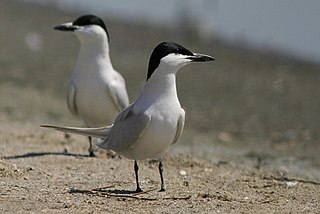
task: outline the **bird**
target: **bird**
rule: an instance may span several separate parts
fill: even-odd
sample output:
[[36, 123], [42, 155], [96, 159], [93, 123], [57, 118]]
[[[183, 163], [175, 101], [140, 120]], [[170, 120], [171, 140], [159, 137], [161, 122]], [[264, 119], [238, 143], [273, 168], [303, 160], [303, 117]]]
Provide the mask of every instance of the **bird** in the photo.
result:
[[[87, 127], [100, 127], [108, 124], [112, 124], [118, 113], [129, 105], [129, 100], [125, 81], [121, 74], [114, 69], [110, 59], [109, 35], [107, 29], [103, 20], [95, 15], [83, 15], [76, 19], [75, 21], [61, 24], [54, 27], [55, 30], [73, 32], [80, 41], [80, 49], [74, 69], [68, 84], [67, 97], [67, 104], [68, 108], [72, 114], [82, 119]], [[89, 136], [89, 156], [95, 157], [91, 136]]]
[[119, 114], [112, 125], [95, 128], [84, 128], [68, 127], [48, 125], [42, 125], [42, 127], [55, 129], [56, 130], [97, 137], [98, 139], [96, 143], [98, 147], [108, 150], [112, 150], [128, 159], [134, 160], [134, 169], [136, 181], [136, 192], [141, 192], [142, 190], [139, 184], [138, 172], [139, 168], [137, 161], [147, 159], [159, 159], [159, 164], [158, 169], [160, 174], [161, 186], [160, 191], [165, 191], [165, 185], [163, 175], [163, 154], [169, 146], [176, 143], [181, 135], [185, 124], [185, 112], [181, 106], [177, 93], [176, 82], [176, 72], [184, 66], [193, 62], [207, 62], [215, 60], [212, 56], [192, 52], [175, 42], [163, 42], [156, 46], [151, 55], [149, 62], [147, 76], [145, 84], [138, 98]]

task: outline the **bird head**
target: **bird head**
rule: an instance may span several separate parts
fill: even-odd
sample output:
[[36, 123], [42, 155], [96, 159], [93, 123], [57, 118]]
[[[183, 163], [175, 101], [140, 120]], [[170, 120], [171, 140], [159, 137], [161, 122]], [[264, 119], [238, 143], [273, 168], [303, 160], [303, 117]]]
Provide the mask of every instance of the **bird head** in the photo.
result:
[[104, 23], [102, 19], [94, 15], [85, 15], [76, 19], [75, 21], [61, 24], [54, 27], [55, 30], [74, 32], [81, 42], [92, 42], [94, 41], [107, 39], [109, 42], [109, 37], [108, 32]]
[[153, 51], [150, 58], [147, 77], [147, 81], [157, 68], [163, 67], [165, 69], [160, 69], [161, 71], [170, 72], [176, 72], [185, 65], [194, 62], [206, 62], [215, 60], [213, 57], [206, 55], [192, 52], [180, 45], [176, 43], [172, 42], [163, 42], [156, 46], [156, 47]]

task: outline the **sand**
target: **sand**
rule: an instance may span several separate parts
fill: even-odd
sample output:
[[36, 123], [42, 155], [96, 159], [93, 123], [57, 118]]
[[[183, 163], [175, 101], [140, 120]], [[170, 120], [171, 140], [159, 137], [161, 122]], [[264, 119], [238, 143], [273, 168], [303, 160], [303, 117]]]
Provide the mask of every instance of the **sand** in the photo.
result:
[[[185, 85], [180, 80], [179, 85], [182, 102], [186, 107], [187, 122], [185, 131], [178, 144], [168, 149], [164, 158], [164, 174], [167, 190], [159, 193], [160, 183], [157, 160], [139, 161], [142, 193], [134, 193], [135, 181], [132, 161], [97, 149], [95, 159], [87, 156], [88, 143], [85, 137], [74, 135], [67, 139], [62, 133], [40, 128], [40, 123], [51, 123], [63, 125], [83, 125], [68, 112], [64, 99], [66, 84], [76, 56], [78, 44], [74, 37], [52, 31], [52, 26], [72, 18], [77, 15], [51, 8], [28, 5], [5, 0], [0, 3], [2, 29], [1, 35], [11, 35], [1, 39], [2, 43], [0, 67], [1, 76], [0, 89], [0, 213], [194, 213], [320, 213], [319, 146], [317, 142], [301, 145], [291, 141], [270, 144], [268, 137], [263, 140], [238, 138], [233, 134], [222, 130], [218, 132], [209, 130], [210, 125], [202, 109], [198, 110], [193, 103], [198, 95], [192, 95], [193, 77], [186, 74]], [[124, 54], [127, 64], [122, 67], [128, 80], [127, 82], [131, 97], [135, 97], [144, 78], [144, 68], [141, 73], [131, 73], [127, 67], [139, 70], [140, 66], [131, 64], [130, 49]], [[133, 41], [132, 46], [139, 46], [141, 42], [136, 31], [130, 38], [126, 45]], [[203, 98], [199, 105], [210, 113], [211, 104], [208, 99]], [[123, 32], [125, 28], [115, 27], [120, 23], [113, 21], [113, 31]], [[36, 38], [35, 46], [28, 44], [26, 38]], [[68, 40], [71, 48], [63, 49], [66, 44], [62, 44], [61, 40]], [[145, 34], [158, 38], [151, 30]], [[141, 57], [146, 62], [148, 52]], [[120, 49], [125, 45], [118, 42]], [[129, 25], [127, 29], [137, 28]], [[18, 17], [13, 14], [18, 12]], [[234, 54], [239, 54], [237, 49]]]

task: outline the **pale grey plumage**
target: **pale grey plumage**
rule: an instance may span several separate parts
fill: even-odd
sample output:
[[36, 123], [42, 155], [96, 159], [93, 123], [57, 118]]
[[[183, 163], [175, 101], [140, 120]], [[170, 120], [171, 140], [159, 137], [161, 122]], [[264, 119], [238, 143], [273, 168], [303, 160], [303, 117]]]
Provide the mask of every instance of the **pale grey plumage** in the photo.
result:
[[69, 127], [65, 128], [45, 125], [45, 127], [52, 128], [62, 131], [66, 131], [86, 135], [99, 137], [97, 144], [100, 148], [110, 149], [127, 158], [135, 160], [134, 168], [136, 177], [137, 192], [142, 191], [139, 185], [138, 176], [138, 168], [137, 160], [152, 158], [159, 158], [159, 169], [161, 181], [161, 191], [165, 190], [163, 175], [163, 167], [162, 160], [163, 152], [172, 144], [177, 142], [183, 130], [185, 121], [185, 111], [182, 109], [178, 98], [176, 86], [176, 72], [185, 65], [194, 62], [203, 62], [212, 61], [215, 59], [207, 55], [193, 53], [180, 45], [168, 42], [165, 42], [158, 45], [154, 50], [150, 58], [146, 84], [137, 100], [121, 112], [116, 118], [113, 125], [96, 129], [82, 129]]
[[[96, 16], [92, 15], [84, 15], [75, 20], [76, 21], [61, 24], [55, 27], [56, 30], [70, 32], [74, 32], [81, 44], [77, 60], [69, 82], [67, 94], [67, 104], [68, 108], [72, 114], [82, 119], [87, 127], [97, 127], [106, 125], [112, 123], [119, 112], [129, 105], [129, 100], [124, 79], [113, 67], [109, 54], [109, 35], [103, 20]], [[90, 156], [94, 156], [93, 148], [90, 136], [89, 139], [90, 146], [89, 150]]]
[[98, 147], [106, 149], [110, 149], [116, 152], [120, 153], [125, 150], [127, 150], [133, 147], [139, 138], [141, 138], [148, 127], [151, 121], [151, 117], [143, 112], [137, 112], [133, 109], [134, 105], [130, 105], [130, 106], [120, 113], [116, 119], [109, 134], [109, 135], [106, 139], [100, 140], [96, 143]]
[[185, 123], [185, 112], [182, 108], [181, 114], [178, 120], [177, 124], [176, 133], [173, 141], [172, 144], [175, 144], [177, 142], [183, 131]]
[[74, 116], [78, 116], [78, 111], [76, 105], [76, 87], [75, 85], [71, 80], [68, 87], [67, 98], [67, 106], [69, 110]]

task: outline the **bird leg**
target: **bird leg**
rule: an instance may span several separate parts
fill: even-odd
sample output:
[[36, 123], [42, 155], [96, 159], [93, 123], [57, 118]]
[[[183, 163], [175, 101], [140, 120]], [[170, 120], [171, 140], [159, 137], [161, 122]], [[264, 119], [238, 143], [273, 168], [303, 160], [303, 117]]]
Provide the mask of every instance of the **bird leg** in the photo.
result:
[[138, 172], [139, 168], [136, 159], [134, 162], [134, 168], [136, 179], [136, 186], [137, 184], [136, 192], [142, 192], [142, 190], [139, 185]]
[[161, 159], [159, 161], [159, 170], [161, 181], [161, 187], [160, 191], [163, 192], [161, 191], [165, 191], [165, 187], [163, 175], [163, 163]]
[[94, 151], [92, 143], [92, 137], [90, 136], [88, 137], [90, 146], [89, 147], [89, 156], [91, 157], [95, 157]]

